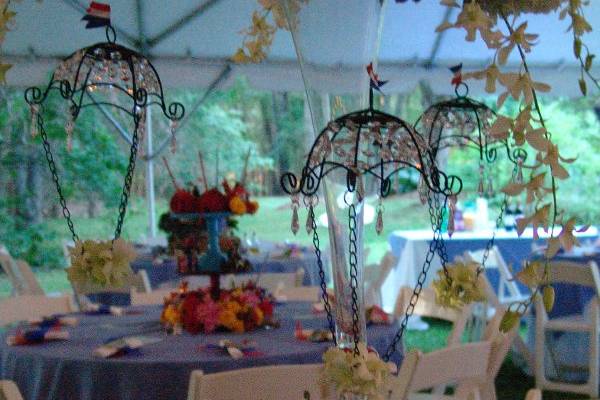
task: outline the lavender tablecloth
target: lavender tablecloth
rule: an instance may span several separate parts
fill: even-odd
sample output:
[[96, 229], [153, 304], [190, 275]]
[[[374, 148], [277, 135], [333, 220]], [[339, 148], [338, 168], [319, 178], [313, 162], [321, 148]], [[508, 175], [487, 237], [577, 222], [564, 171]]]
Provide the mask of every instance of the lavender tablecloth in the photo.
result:
[[[186, 400], [190, 371], [200, 369], [207, 373], [264, 365], [281, 364], [316, 363], [321, 361], [322, 354], [329, 344], [297, 341], [294, 337], [295, 322], [299, 320], [305, 328], [326, 328], [326, 318], [311, 313], [309, 303], [290, 303], [277, 306], [276, 314], [282, 325], [277, 329], [256, 331], [244, 334], [223, 333], [207, 335], [190, 335], [166, 336], [160, 329], [158, 322], [160, 311], [159, 307], [138, 307], [142, 314], [119, 317], [80, 315], [79, 325], [69, 329], [71, 337], [68, 341], [48, 343], [40, 345], [13, 347], [6, 345], [4, 333], [0, 347], [0, 378], [15, 380], [26, 400], [58, 399], [137, 400]], [[136, 334], [143, 334], [163, 338], [160, 342], [142, 347], [138, 354], [130, 354], [116, 359], [100, 359], [92, 356], [92, 351], [109, 339]], [[262, 355], [235, 360], [228, 356], [200, 349], [203, 344], [217, 344], [220, 339], [240, 340], [249, 339], [257, 342], [257, 349]], [[371, 326], [368, 330], [369, 343], [382, 353], [390, 342], [397, 326]], [[399, 363], [401, 359], [401, 349], [392, 359]]]

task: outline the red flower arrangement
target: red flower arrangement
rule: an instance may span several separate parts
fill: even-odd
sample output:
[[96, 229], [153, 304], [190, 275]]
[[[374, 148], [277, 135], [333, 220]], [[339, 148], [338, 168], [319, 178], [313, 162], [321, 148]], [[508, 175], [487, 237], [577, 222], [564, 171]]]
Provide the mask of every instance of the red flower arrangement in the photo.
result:
[[236, 287], [228, 290], [221, 290], [218, 300], [212, 299], [209, 288], [201, 288], [191, 291], [187, 290], [187, 285], [183, 285], [178, 291], [171, 293], [170, 297], [165, 299], [164, 307], [161, 316], [161, 322], [168, 331], [179, 331], [183, 329], [193, 334], [202, 333], [209, 333], [217, 331], [247, 332], [268, 325], [273, 325], [274, 297], [264, 289], [257, 286], [253, 281], [249, 281], [240, 287]]

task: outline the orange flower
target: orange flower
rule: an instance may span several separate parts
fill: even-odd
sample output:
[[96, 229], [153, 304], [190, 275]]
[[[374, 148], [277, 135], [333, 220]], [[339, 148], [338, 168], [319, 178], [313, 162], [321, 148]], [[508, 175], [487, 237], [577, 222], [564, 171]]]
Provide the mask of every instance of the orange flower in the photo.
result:
[[243, 200], [239, 197], [235, 196], [230, 199], [229, 203], [229, 207], [231, 211], [235, 214], [241, 215], [246, 213], [247, 211], [246, 205]]

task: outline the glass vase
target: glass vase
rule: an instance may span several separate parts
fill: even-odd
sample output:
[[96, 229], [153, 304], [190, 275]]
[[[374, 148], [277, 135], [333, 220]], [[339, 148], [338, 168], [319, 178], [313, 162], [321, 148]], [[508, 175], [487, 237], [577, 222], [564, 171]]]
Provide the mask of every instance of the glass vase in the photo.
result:
[[[369, 78], [365, 67], [370, 63], [377, 64], [382, 24], [382, 11], [386, 1], [345, 0], [341, 9], [338, 3], [327, 0], [312, 0], [298, 8], [298, 0], [283, 0], [289, 29], [292, 36], [303, 80], [313, 132], [307, 132], [309, 147], [317, 136], [326, 126], [329, 121], [349, 112], [366, 108], [369, 103]], [[353, 347], [355, 339], [366, 343], [366, 331], [363, 288], [364, 242], [363, 232], [365, 203], [356, 197], [356, 192], [348, 193], [346, 170], [341, 169], [330, 173], [322, 179], [320, 197], [324, 198], [329, 236], [331, 264], [335, 298], [336, 339], [339, 347]], [[356, 329], [353, 320], [355, 311], [359, 314]], [[332, 15], [338, 17], [337, 21], [327, 20]], [[347, 399], [364, 397], [342, 397]]]

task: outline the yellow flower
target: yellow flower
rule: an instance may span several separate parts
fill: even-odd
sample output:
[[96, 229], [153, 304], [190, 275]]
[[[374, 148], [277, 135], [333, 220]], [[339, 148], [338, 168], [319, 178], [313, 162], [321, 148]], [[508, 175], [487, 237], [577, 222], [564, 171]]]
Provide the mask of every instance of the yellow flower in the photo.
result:
[[456, 262], [447, 266], [448, 275], [442, 270], [438, 271], [438, 276], [433, 285], [436, 295], [436, 301], [443, 306], [455, 308], [459, 308], [470, 303], [485, 300], [485, 295], [483, 289], [483, 282], [479, 275], [478, 271], [480, 264], [473, 262]]
[[181, 319], [181, 315], [178, 311], [176, 306], [172, 304], [168, 304], [164, 309], [161, 315], [161, 322], [170, 326], [174, 326], [180, 323]]
[[234, 332], [240, 333], [244, 331], [244, 326], [243, 322], [237, 318], [237, 314], [230, 309], [224, 309], [219, 316], [219, 324], [228, 329]]
[[243, 48], [239, 48], [236, 52], [232, 57], [232, 61], [238, 64], [242, 64], [249, 63], [251, 60], [249, 56], [244, 52]]
[[247, 208], [245, 202], [239, 197], [237, 196], [233, 196], [229, 202], [229, 209], [235, 214], [241, 215], [246, 213], [247, 212]]
[[501, 74], [496, 64], [492, 64], [485, 69], [486, 70], [472, 72], [464, 74], [464, 79], [468, 79], [472, 78], [480, 80], [481, 78], [486, 80], [485, 88], [486, 92], [490, 93], [494, 93], [496, 90], [496, 82], [499, 78]]

